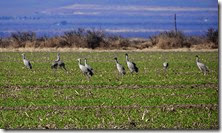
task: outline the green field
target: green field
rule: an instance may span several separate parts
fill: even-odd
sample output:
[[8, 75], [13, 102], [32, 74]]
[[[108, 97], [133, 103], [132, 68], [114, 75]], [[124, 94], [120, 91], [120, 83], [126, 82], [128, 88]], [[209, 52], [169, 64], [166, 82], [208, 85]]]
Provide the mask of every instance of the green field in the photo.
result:
[[[126, 65], [124, 52], [67, 52], [61, 53], [61, 59], [65, 62], [68, 73], [61, 69], [55, 71], [51, 70], [50, 65], [56, 58], [57, 53], [49, 52], [42, 52], [26, 53], [26, 57], [30, 60], [33, 66], [32, 70], [26, 69], [23, 64], [22, 57], [20, 52], [0, 52], [0, 59], [0, 128], [9, 129], [109, 129], [219, 129], [219, 117], [218, 104], [219, 100], [218, 87], [218, 78], [219, 74], [218, 67], [218, 52], [128, 52], [130, 60], [136, 63], [139, 69], [139, 74], [130, 74]], [[88, 81], [84, 76], [79, 69], [77, 59], [80, 58], [87, 58], [89, 63], [94, 69], [95, 75]], [[205, 63], [210, 69], [210, 73], [205, 76], [200, 72], [196, 65], [195, 59], [195, 55], [199, 55], [201, 62]], [[126, 68], [127, 74], [123, 77], [119, 75], [113, 57], [118, 57], [119, 62]], [[166, 58], [170, 65], [166, 74], [163, 70], [162, 64]]]

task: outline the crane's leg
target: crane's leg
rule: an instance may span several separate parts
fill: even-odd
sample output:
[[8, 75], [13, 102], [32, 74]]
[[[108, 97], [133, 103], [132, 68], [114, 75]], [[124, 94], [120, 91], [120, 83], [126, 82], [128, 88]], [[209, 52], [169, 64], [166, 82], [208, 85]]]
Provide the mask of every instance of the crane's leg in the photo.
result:
[[56, 70], [58, 69], [55, 68], [51, 68], [54, 70], [52, 71], [54, 76], [56, 76]]
[[131, 71], [131, 75], [133, 75], [133, 71]]
[[207, 75], [207, 71], [204, 71], [204, 76]]
[[63, 68], [68, 74], [67, 68], [66, 70], [65, 66], [63, 66]]
[[124, 74], [123, 73], [119, 73], [118, 76], [122, 78], [123, 78]]
[[86, 77], [86, 78], [89, 82], [89, 78], [87, 74], [85, 73], [82, 74]]
[[90, 81], [90, 77], [86, 74], [87, 80]]

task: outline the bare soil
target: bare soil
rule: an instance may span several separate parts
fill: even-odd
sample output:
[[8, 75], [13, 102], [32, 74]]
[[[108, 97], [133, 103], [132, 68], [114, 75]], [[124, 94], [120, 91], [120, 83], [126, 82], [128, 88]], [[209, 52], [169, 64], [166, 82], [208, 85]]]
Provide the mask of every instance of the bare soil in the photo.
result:
[[170, 105], [152, 106], [139, 106], [135, 105], [131, 106], [132, 105], [126, 106], [103, 106], [105, 105], [99, 106], [101, 105], [97, 106], [28, 106], [30, 107], [25, 106], [7, 107], [0, 106], [0, 109], [3, 110], [65, 110], [70, 110], [87, 109], [101, 108], [108, 109], [137, 109], [144, 108], [148, 109], [155, 108], [160, 108], [164, 110], [169, 110], [179, 108], [187, 109], [192, 108], [204, 108], [208, 109], [215, 110], [219, 107], [218, 106], [217, 104], [183, 104], [185, 105], [179, 104], [173, 104], [175, 105]]
[[100, 89], [98, 88], [105, 89], [126, 89], [124, 88], [133, 89], [140, 89], [144, 88], [157, 89], [184, 89], [188, 88], [199, 89], [210, 88], [214, 89], [218, 89], [218, 84], [211, 83], [208, 83], [204, 84], [200, 84], [182, 85], [181, 84], [175, 85], [120, 85], [116, 86], [110, 85], [69, 85], [61, 86], [55, 85], [37, 86], [25, 86], [27, 87], [16, 85], [8, 86], [4, 86], [0, 87], [0, 91], [2, 88], [3, 90], [6, 89], [9, 91], [18, 91], [22, 89], [27, 88], [34, 90], [44, 89], [48, 89], [49, 87], [55, 89], [90, 89], [95, 88]]

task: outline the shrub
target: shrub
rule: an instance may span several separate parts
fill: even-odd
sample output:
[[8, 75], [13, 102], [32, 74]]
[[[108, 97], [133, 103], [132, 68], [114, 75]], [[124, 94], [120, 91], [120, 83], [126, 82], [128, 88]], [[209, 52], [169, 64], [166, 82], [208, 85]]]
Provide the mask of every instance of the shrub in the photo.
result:
[[10, 39], [0, 38], [0, 46], [1, 48], [5, 48], [10, 46], [11, 43], [12, 45], [12, 41]]
[[206, 36], [208, 42], [210, 42], [214, 43], [216, 48], [218, 48], [218, 30], [212, 29], [214, 28], [209, 28], [208, 31], [207, 31], [205, 36]]
[[60, 43], [64, 43], [62, 45], [70, 47], [87, 47], [86, 44], [86, 42], [84, 38], [85, 34], [85, 30], [80, 28], [77, 30], [76, 30], [65, 32], [63, 36], [62, 37], [63, 41]]
[[86, 38], [87, 42], [87, 47], [90, 48], [94, 49], [98, 47], [100, 47], [101, 43], [102, 43], [106, 42], [104, 40], [105, 36], [104, 32], [100, 31], [91, 30], [87, 30]]
[[186, 41], [186, 37], [181, 31], [177, 32], [177, 33], [173, 31], [168, 31], [170, 32], [163, 32], [158, 35], [151, 37], [150, 38], [151, 43], [153, 46], [157, 46], [158, 48], [165, 49], [179, 48], [186, 47], [190, 47], [190, 44]]
[[14, 41], [15, 43], [14, 44], [15, 46], [13, 47], [25, 47], [26, 43], [26, 41], [32, 42], [36, 40], [36, 34], [33, 32], [13, 32], [15, 33], [11, 33], [11, 37]]
[[66, 32], [61, 36], [47, 37], [48, 36], [37, 37], [34, 32], [17, 32], [11, 33], [11, 36], [6, 38], [0, 38], [0, 47], [4, 48], [7, 47], [12, 47], [16, 48], [23, 47], [36, 47], [34, 48], [41, 47], [41, 48], [48, 47], [68, 47], [85, 48], [89, 48], [93, 49], [97, 48], [110, 49], [141, 49], [155, 47], [163, 49], [182, 48], [184, 47], [189, 48], [197, 48], [199, 49], [204, 48], [211, 49], [218, 48], [218, 31], [211, 28], [202, 36], [185, 36], [183, 32], [179, 31], [179, 32], [172, 31], [162, 32], [159, 34], [149, 37], [149, 39], [142, 39], [132, 38], [130, 39], [122, 37], [118, 35], [108, 34], [103, 31], [99, 30], [88, 30], [79, 28], [79, 29]]

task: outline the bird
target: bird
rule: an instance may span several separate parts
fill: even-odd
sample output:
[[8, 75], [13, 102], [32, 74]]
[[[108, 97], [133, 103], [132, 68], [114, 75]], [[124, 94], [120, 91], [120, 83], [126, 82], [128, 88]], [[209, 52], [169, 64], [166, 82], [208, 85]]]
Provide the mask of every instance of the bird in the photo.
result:
[[130, 62], [128, 58], [128, 54], [127, 53], [125, 54], [126, 58], [127, 65], [131, 73], [135, 72], [138, 73], [139, 69], [138, 68], [134, 62]]
[[93, 68], [89, 65], [87, 63], [87, 59], [85, 57], [85, 67], [86, 67], [92, 71], [94, 74]]
[[199, 57], [200, 56], [196, 55], [196, 63], [198, 67], [200, 70], [201, 71], [202, 71], [205, 76], [209, 71], [208, 67], [204, 64], [199, 61]]
[[52, 63], [51, 68], [53, 69], [57, 69], [58, 67], [62, 68], [67, 71], [66, 66], [65, 68], [65, 64], [62, 60], [61, 62], [60, 55], [60, 53], [57, 54], [57, 59]]
[[164, 62], [163, 65], [163, 66], [165, 73], [168, 67], [169, 67], [169, 63], [168, 62]]
[[115, 60], [117, 69], [121, 75], [125, 75], [126, 74], [125, 69], [121, 64], [120, 65], [117, 59], [117, 57], [115, 57], [114, 60]]
[[58, 62], [60, 59], [60, 54], [58, 52], [57, 57], [57, 59], [52, 63], [51, 68], [53, 69], [57, 69], [58, 67]]
[[81, 59], [79, 58], [80, 59], [76, 59], [78, 60], [78, 64], [80, 69], [84, 75], [88, 78], [92, 76], [93, 76], [94, 73], [88, 68], [85, 66], [81, 64]]
[[29, 60], [27, 60], [24, 53], [22, 53], [23, 60], [24, 64], [27, 68], [32, 69], [32, 66]]

